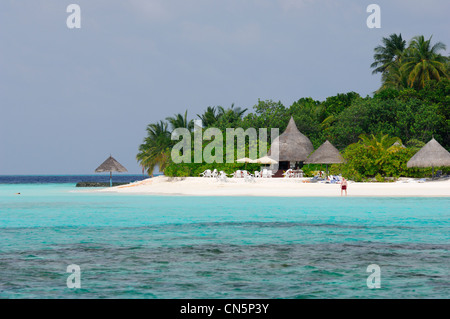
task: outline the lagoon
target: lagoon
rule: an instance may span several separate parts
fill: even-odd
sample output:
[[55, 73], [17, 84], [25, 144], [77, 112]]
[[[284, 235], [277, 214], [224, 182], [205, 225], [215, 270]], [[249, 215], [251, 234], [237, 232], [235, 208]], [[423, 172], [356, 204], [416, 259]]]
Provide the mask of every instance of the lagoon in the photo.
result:
[[[0, 184], [0, 298], [446, 298], [450, 297], [450, 198], [382, 197], [304, 197], [300, 198], [169, 196], [85, 192], [76, 190], [73, 183], [57, 184]], [[66, 267], [75, 263], [81, 267], [81, 289], [68, 289]], [[368, 289], [366, 267], [374, 263], [381, 267], [381, 289]]]

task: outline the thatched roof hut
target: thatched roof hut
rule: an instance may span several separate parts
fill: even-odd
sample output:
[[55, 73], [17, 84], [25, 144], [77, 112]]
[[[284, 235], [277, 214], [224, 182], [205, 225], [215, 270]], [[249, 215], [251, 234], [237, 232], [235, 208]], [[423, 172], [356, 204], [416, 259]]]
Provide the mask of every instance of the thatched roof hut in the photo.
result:
[[111, 156], [103, 162], [103, 163], [94, 171], [98, 173], [101, 172], [127, 172], [127, 169], [123, 166], [116, 160]]
[[407, 163], [407, 168], [414, 167], [431, 167], [450, 166], [450, 153], [444, 148], [433, 138], [410, 159]]
[[334, 164], [343, 163], [344, 159], [338, 150], [327, 140], [312, 154], [308, 158], [305, 162], [307, 164]]
[[309, 139], [299, 131], [292, 117], [291, 118], [285, 131], [273, 141], [270, 149], [268, 155], [276, 158], [277, 154], [276, 153], [277, 146], [279, 151], [278, 154], [279, 154], [278, 161], [299, 162], [305, 161], [309, 154], [314, 151], [313, 145]]

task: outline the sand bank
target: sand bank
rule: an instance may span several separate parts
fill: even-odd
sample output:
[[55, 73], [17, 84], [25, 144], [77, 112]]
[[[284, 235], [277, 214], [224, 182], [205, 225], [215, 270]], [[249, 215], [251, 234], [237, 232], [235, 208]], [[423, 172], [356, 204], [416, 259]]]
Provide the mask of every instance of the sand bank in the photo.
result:
[[[126, 185], [96, 190], [92, 192], [111, 192], [135, 194], [172, 195], [203, 196], [273, 196], [280, 197], [341, 196], [340, 184], [312, 183], [306, 183], [307, 179], [286, 179], [282, 178], [262, 179], [255, 179], [251, 181], [240, 179], [228, 178], [225, 182], [212, 178], [189, 177], [185, 178], [170, 178], [161, 176]], [[438, 181], [429, 181], [420, 183], [411, 179], [407, 180], [403, 179], [397, 182], [387, 183], [348, 183], [348, 196], [417, 197], [450, 197], [450, 180]]]

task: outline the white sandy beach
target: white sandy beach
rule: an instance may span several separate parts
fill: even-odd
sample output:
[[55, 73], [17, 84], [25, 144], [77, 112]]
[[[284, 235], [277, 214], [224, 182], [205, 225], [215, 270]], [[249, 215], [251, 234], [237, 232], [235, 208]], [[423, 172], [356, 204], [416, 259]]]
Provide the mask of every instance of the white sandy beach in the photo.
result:
[[[250, 196], [299, 197], [322, 196], [328, 197], [341, 196], [339, 184], [313, 183], [306, 183], [307, 179], [287, 179], [283, 178], [261, 179], [256, 179], [252, 182], [241, 179], [228, 178], [226, 182], [211, 178], [190, 177], [182, 178], [171, 178], [160, 176], [131, 184], [97, 190], [93, 192], [111, 192], [137, 194], [201, 196]], [[349, 182], [348, 189], [348, 196], [415, 197], [445, 197], [450, 196], [450, 180], [436, 181], [429, 181], [420, 183], [412, 179], [403, 179], [397, 182], [387, 183], [355, 183]]]

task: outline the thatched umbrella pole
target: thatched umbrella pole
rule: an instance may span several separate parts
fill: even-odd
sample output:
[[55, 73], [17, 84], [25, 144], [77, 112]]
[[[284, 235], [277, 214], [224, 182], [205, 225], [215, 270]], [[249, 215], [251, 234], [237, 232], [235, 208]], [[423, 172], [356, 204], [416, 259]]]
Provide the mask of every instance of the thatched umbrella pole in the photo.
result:
[[245, 163], [245, 170], [246, 168], [247, 163], [255, 163], [255, 161], [249, 158], [243, 157], [245, 158], [237, 159], [236, 162], [241, 163]]

